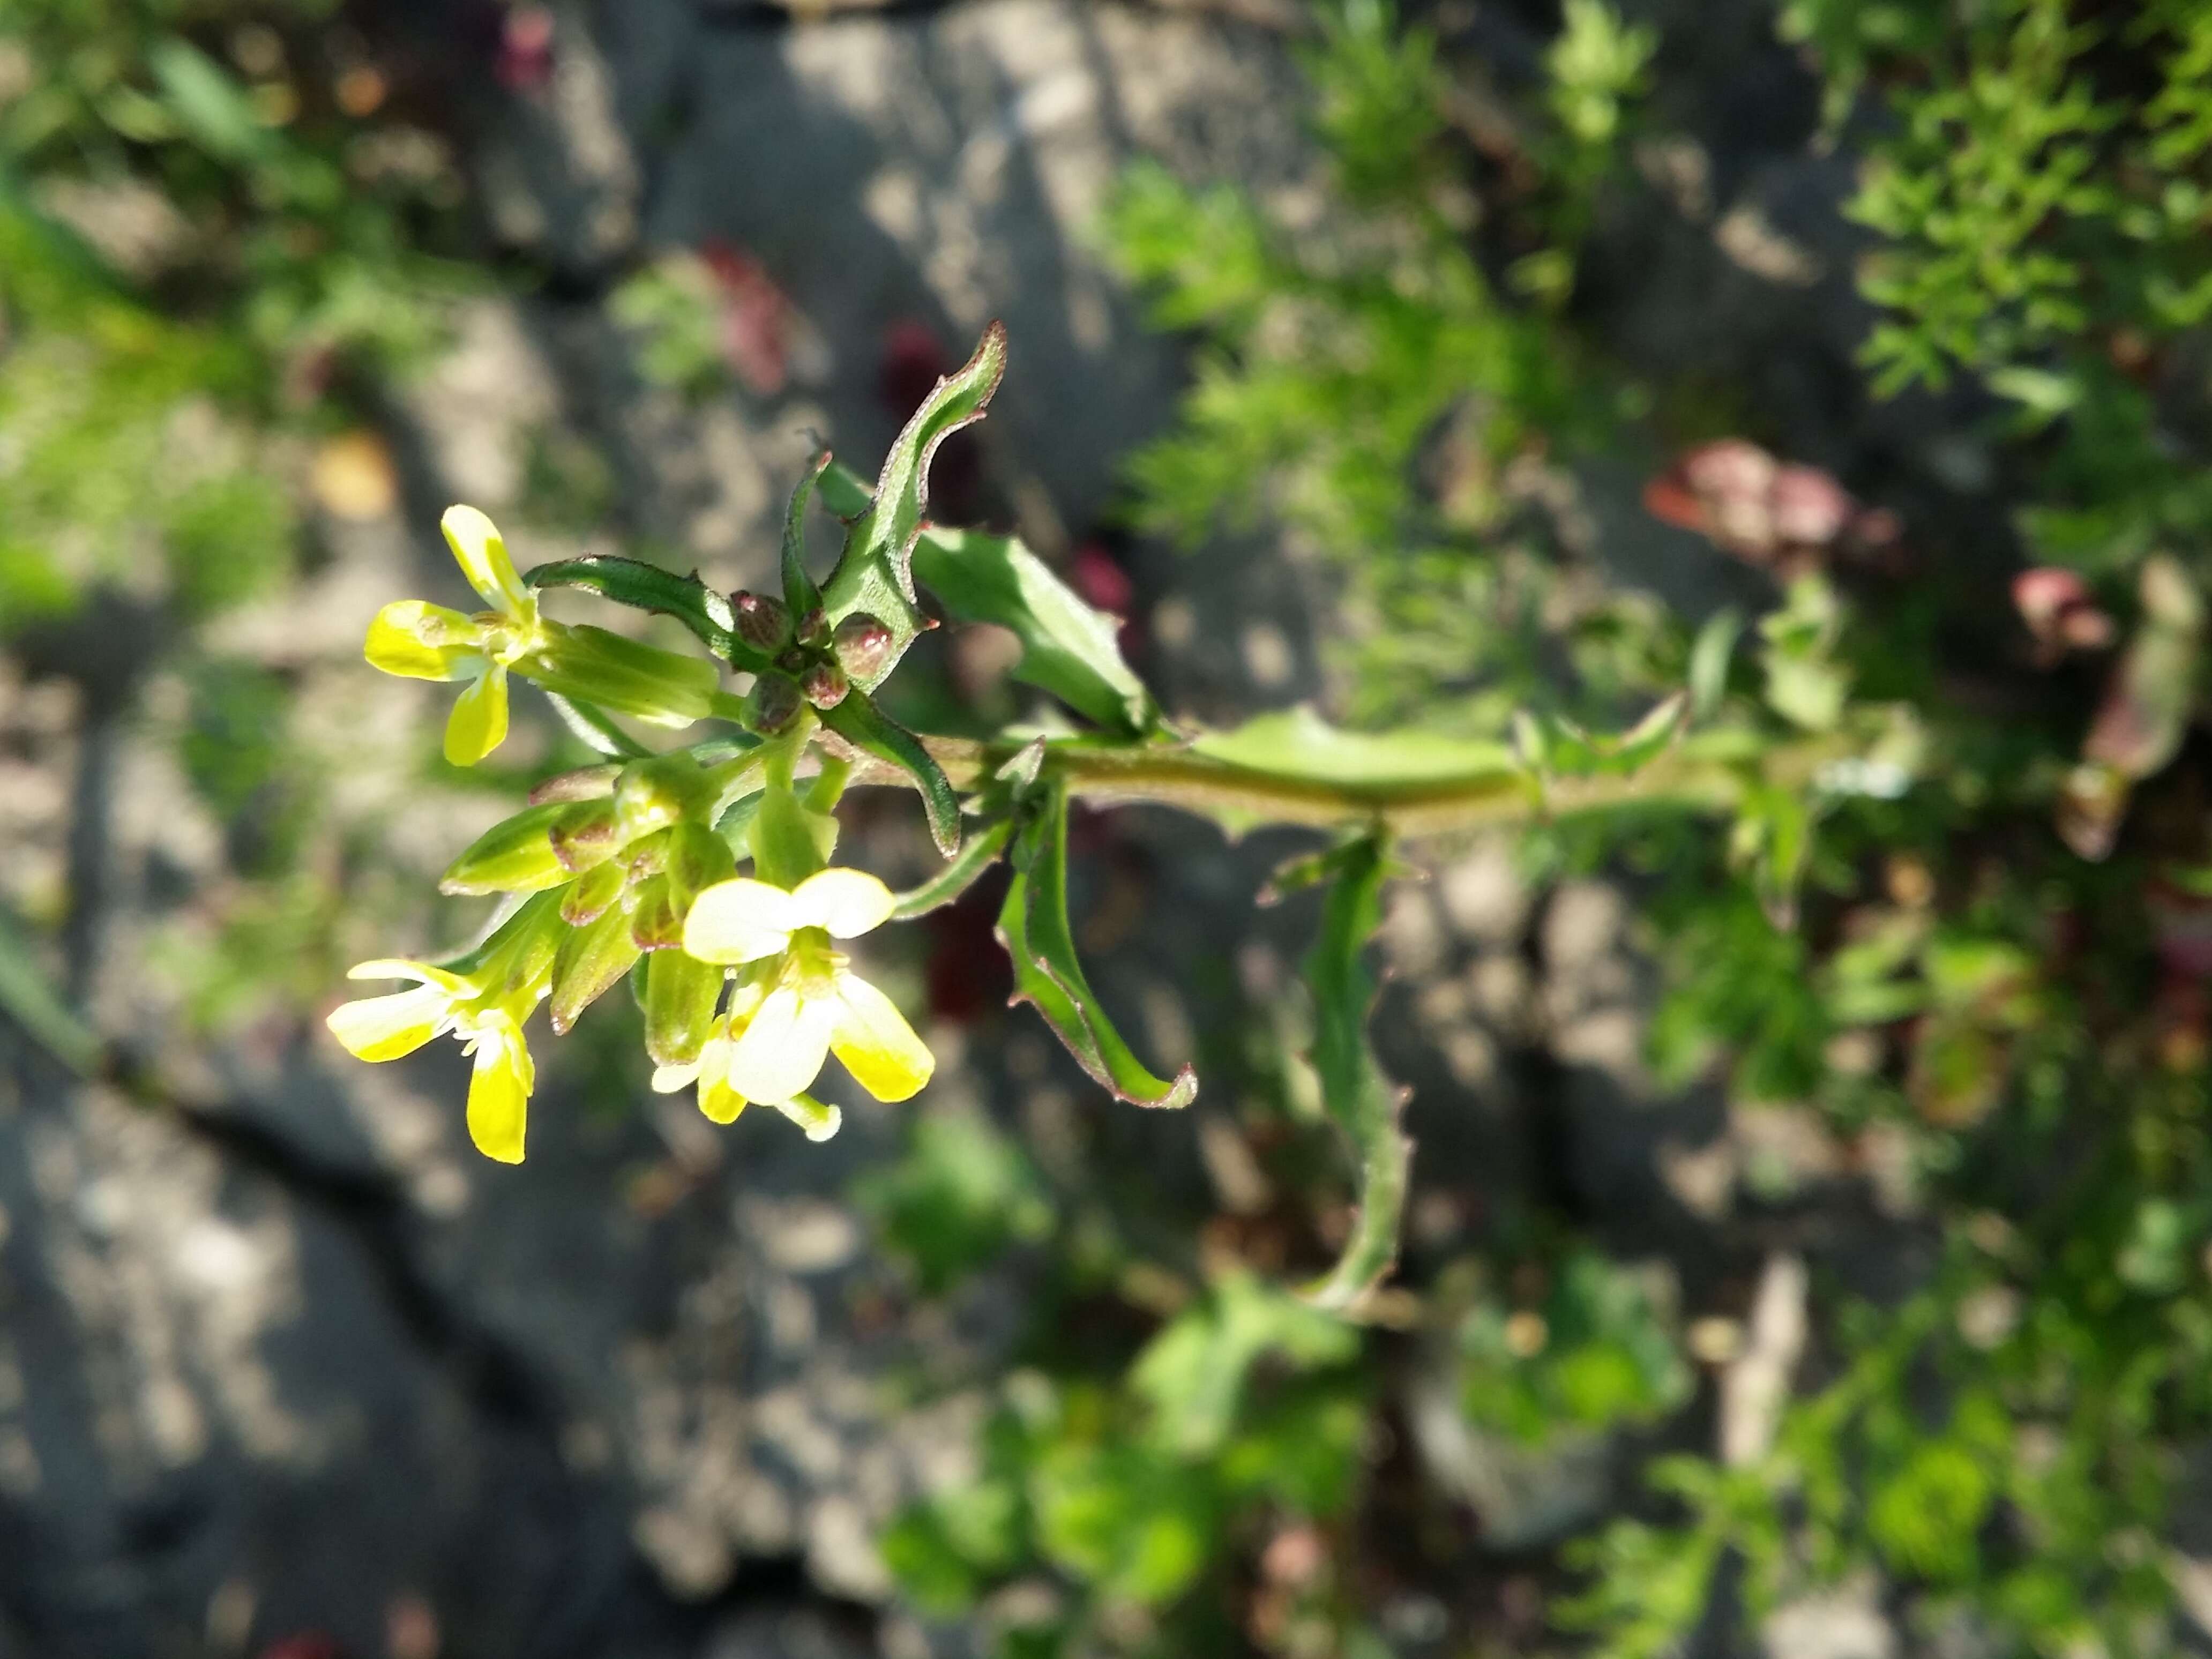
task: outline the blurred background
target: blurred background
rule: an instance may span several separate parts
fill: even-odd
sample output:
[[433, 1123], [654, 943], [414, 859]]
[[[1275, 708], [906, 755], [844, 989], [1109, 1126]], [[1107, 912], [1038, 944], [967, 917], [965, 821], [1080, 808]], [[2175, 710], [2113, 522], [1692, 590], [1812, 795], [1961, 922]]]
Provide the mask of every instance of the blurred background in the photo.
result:
[[[846, 1656], [1709, 1654], [1832, 1659], [2203, 1651], [2212, 1624], [2212, 1156], [2205, 1130], [2208, 755], [2192, 730], [2207, 546], [2212, 15], [2192, 0], [0, 0], [0, 1655], [8, 1659], [846, 1659]], [[1355, 1324], [1297, 1300], [1350, 1224], [1352, 1171], [1319, 1109], [1297, 975], [1315, 910], [1251, 900], [1302, 836], [1244, 838], [1149, 808], [1079, 818], [1074, 920], [1100, 993], [1155, 1066], [1198, 1065], [1204, 1092], [1178, 1115], [1112, 1103], [1006, 998], [992, 885], [887, 941], [872, 962], [941, 1058], [937, 1082], [908, 1107], [850, 1097], [827, 1146], [761, 1112], [723, 1131], [647, 1084], [626, 998], [545, 1045], [526, 1164], [496, 1167], [468, 1146], [456, 1053], [359, 1066], [322, 1030], [350, 963], [453, 945], [484, 908], [434, 892], [451, 856], [581, 750], [526, 690], [507, 748], [471, 772], [440, 758], [444, 694], [363, 665], [366, 623], [392, 598], [468, 603], [435, 524], [454, 501], [490, 512], [522, 563], [618, 550], [731, 588], [769, 581], [781, 501], [818, 442], [862, 471], [994, 317], [1012, 343], [992, 417], [939, 455], [934, 515], [1017, 531], [1097, 606], [1176, 719], [1212, 724], [1308, 702], [1344, 724], [1499, 735], [1521, 706], [1613, 727], [1697, 675], [1781, 732], [1887, 731], [1900, 758], [1753, 802], [1730, 827], [1663, 812], [1419, 849], [1382, 927], [1377, 1041], [1419, 1146], [1400, 1274]], [[1006, 635], [938, 634], [900, 680], [898, 711], [928, 730], [984, 731], [1028, 712]], [[912, 800], [866, 791], [848, 811], [850, 856], [902, 886], [934, 861]]]

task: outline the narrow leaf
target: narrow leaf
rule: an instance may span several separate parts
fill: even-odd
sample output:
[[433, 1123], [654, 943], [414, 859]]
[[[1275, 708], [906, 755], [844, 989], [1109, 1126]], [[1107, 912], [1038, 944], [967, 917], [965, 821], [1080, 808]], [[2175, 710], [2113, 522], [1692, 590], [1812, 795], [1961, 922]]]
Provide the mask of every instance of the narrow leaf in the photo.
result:
[[919, 607], [911, 570], [912, 549], [926, 514], [928, 467], [939, 446], [950, 434], [981, 418], [1004, 373], [1006, 345], [1004, 326], [995, 321], [987, 328], [973, 358], [952, 375], [941, 380], [894, 442], [866, 509], [852, 523], [838, 566], [823, 588], [825, 610], [833, 623], [858, 611], [880, 619], [892, 632], [892, 647], [862, 689], [874, 690], [928, 621]]
[[940, 872], [920, 885], [898, 895], [893, 920], [910, 920], [956, 902], [998, 859], [1012, 835], [1011, 821], [1001, 820], [966, 838], [957, 855]]
[[1138, 735], [1157, 723], [1159, 713], [1145, 686], [1122, 659], [1118, 644], [1119, 619], [1085, 603], [1017, 538], [931, 526], [915, 543], [911, 564], [915, 579], [934, 594], [955, 622], [994, 623], [1012, 630], [1024, 650], [1014, 676], [1051, 694], [1099, 726]]
[[805, 564], [805, 514], [818, 480], [831, 464], [831, 456], [826, 451], [820, 454], [794, 489], [788, 506], [781, 544], [781, 571], [786, 604], [794, 621], [822, 607], [822, 594]]
[[525, 573], [524, 580], [532, 587], [578, 586], [631, 608], [673, 617], [693, 632], [715, 655], [738, 667], [756, 672], [768, 665], [769, 658], [737, 636], [728, 599], [693, 576], [682, 577], [645, 562], [612, 556], [595, 555], [541, 564]]
[[1350, 1140], [1361, 1165], [1358, 1218], [1335, 1267], [1310, 1294], [1316, 1304], [1333, 1309], [1351, 1308], [1381, 1282], [1395, 1261], [1401, 1219], [1408, 1185], [1412, 1145], [1401, 1128], [1405, 1092], [1383, 1077], [1367, 1039], [1367, 1024], [1376, 998], [1376, 984], [1363, 962], [1364, 951], [1381, 923], [1381, 890], [1389, 872], [1385, 850], [1377, 840], [1366, 837], [1334, 854], [1335, 878], [1325, 902], [1321, 934], [1304, 966], [1317, 1020], [1312, 1060], [1321, 1080], [1325, 1108]]
[[1014, 875], [999, 918], [998, 933], [1013, 963], [1016, 988], [1011, 1002], [1030, 1002], [1085, 1070], [1115, 1097], [1147, 1107], [1178, 1108], [1189, 1104], [1198, 1092], [1195, 1073], [1187, 1065], [1170, 1083], [1154, 1076], [1138, 1060], [1097, 1004], [1077, 958], [1066, 912], [1066, 804], [1064, 793], [1054, 790], [1046, 808], [1024, 827], [1014, 854]]
[[910, 776], [921, 794], [932, 835], [940, 851], [950, 859], [962, 842], [958, 798], [938, 763], [914, 734], [889, 718], [857, 685], [833, 708], [820, 711], [821, 722], [831, 732], [861, 751], [900, 768]]

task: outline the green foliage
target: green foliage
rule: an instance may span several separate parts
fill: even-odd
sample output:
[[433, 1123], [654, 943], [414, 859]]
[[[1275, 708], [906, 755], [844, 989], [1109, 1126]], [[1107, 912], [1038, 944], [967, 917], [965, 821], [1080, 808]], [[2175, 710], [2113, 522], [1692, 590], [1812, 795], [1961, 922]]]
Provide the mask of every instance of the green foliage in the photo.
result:
[[940, 1293], [1018, 1242], [1036, 1242], [1050, 1231], [1054, 1213], [1036, 1175], [1019, 1147], [981, 1117], [971, 1114], [939, 1114], [924, 1117], [916, 1124], [908, 1154], [894, 1169], [867, 1177], [855, 1189], [856, 1199], [873, 1218], [891, 1248], [913, 1264], [918, 1283], [926, 1294]]

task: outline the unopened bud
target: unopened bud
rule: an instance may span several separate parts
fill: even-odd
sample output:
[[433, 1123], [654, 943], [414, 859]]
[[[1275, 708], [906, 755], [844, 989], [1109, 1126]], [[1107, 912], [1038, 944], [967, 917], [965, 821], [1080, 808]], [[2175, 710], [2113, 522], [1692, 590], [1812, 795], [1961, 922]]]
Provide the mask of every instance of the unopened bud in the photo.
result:
[[759, 674], [746, 702], [745, 725], [762, 736], [774, 736], [787, 728], [801, 710], [805, 701], [797, 681], [784, 673], [770, 672]]
[[592, 812], [592, 807], [558, 803], [531, 807], [493, 827], [470, 846], [448, 868], [441, 880], [441, 890], [451, 894], [480, 895], [498, 892], [538, 892], [569, 881], [574, 871], [559, 854], [556, 838], [565, 822]]
[[833, 708], [844, 699], [849, 689], [849, 681], [844, 670], [833, 662], [818, 660], [810, 665], [799, 682], [802, 693], [809, 703], [820, 709]]
[[619, 848], [623, 839], [617, 827], [616, 811], [611, 802], [580, 803], [571, 815], [562, 817], [550, 830], [550, 839], [556, 858], [569, 872], [581, 873], [605, 861]]
[[772, 653], [789, 641], [793, 635], [787, 606], [774, 597], [741, 590], [732, 596], [735, 631], [746, 643], [761, 651]]
[[796, 629], [796, 638], [800, 644], [813, 647], [819, 647], [829, 643], [831, 636], [830, 625], [826, 615], [822, 609], [817, 607], [809, 611], [800, 619]]
[[866, 684], [872, 683], [881, 672], [893, 643], [890, 629], [878, 618], [865, 612], [854, 612], [838, 623], [833, 636], [833, 647], [838, 660], [852, 680]]

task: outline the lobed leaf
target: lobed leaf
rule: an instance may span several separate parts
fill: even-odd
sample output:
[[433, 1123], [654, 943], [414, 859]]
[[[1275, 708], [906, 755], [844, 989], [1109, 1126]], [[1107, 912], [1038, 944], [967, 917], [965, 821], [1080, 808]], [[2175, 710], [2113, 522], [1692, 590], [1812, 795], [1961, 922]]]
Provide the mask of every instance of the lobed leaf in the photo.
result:
[[1044, 806], [1020, 831], [1013, 857], [1014, 874], [999, 917], [998, 933], [1012, 962], [1017, 988], [1010, 1002], [1028, 1002], [1036, 1008], [1070, 1053], [1097, 1082], [1120, 1099], [1148, 1107], [1178, 1108], [1189, 1104], [1198, 1092], [1195, 1073], [1187, 1065], [1170, 1083], [1156, 1077], [1141, 1064], [1101, 1010], [1078, 961], [1066, 915], [1066, 799], [1055, 788]]
[[1014, 677], [1046, 691], [1099, 726], [1137, 735], [1156, 726], [1161, 715], [1148, 690], [1123, 659], [1118, 645], [1119, 619], [1087, 604], [1017, 538], [932, 526], [922, 532], [913, 547], [912, 574], [935, 595], [955, 622], [997, 623], [1017, 635], [1024, 651]]
[[1004, 373], [1006, 345], [1005, 327], [995, 320], [987, 327], [974, 356], [957, 373], [942, 379], [894, 441], [868, 506], [850, 525], [842, 556], [823, 590], [825, 610], [832, 624], [854, 612], [866, 612], [881, 620], [892, 633], [892, 646], [880, 667], [860, 688], [871, 690], [883, 681], [916, 635], [930, 624], [919, 607], [911, 568], [912, 551], [927, 509], [928, 467], [939, 446], [950, 434], [981, 418]]

